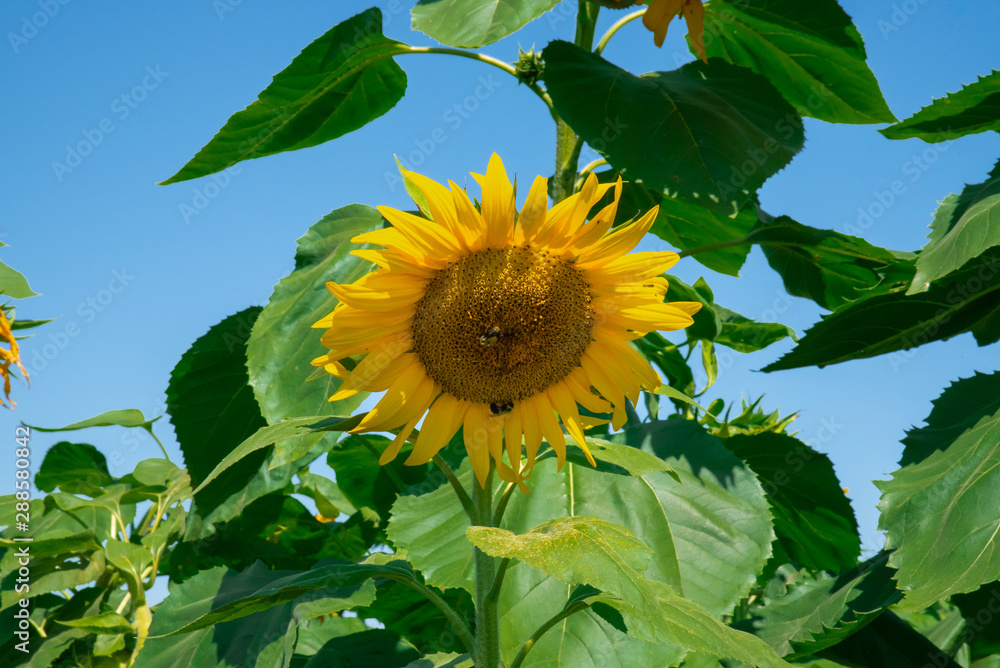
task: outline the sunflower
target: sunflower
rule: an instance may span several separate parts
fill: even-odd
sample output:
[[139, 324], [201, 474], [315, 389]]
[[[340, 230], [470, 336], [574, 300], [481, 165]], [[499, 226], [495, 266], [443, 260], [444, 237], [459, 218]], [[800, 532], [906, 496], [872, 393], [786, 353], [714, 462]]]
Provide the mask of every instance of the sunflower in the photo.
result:
[[[472, 174], [483, 190], [479, 211], [462, 188], [449, 180], [449, 188], [419, 174], [403, 173], [423, 194], [430, 220], [385, 206], [377, 209], [392, 226], [353, 238], [353, 243], [377, 245], [382, 249], [351, 251], [380, 267], [352, 284], [326, 284], [340, 304], [313, 327], [326, 329], [321, 341], [331, 352], [312, 361], [343, 381], [331, 401], [342, 400], [363, 391], [386, 393], [351, 433], [401, 429], [381, 456], [381, 465], [393, 460], [426, 413], [406, 465], [426, 464], [462, 428], [466, 448], [479, 483], [484, 486], [493, 457], [499, 477], [528, 491], [523, 481], [530, 475], [543, 438], [555, 450], [560, 468], [565, 460], [565, 429], [592, 462], [583, 429], [597, 421], [580, 413], [579, 405], [592, 415], [609, 414], [615, 430], [626, 422], [625, 401], [637, 402], [641, 388], [654, 391], [662, 382], [650, 365], [628, 342], [654, 330], [676, 330], [689, 326], [700, 304], [688, 302], [663, 303], [668, 283], [660, 275], [679, 259], [672, 251], [629, 253], [650, 228], [658, 209], [611, 231], [623, 183], [603, 184], [591, 173], [579, 192], [548, 209], [546, 177], [536, 178], [518, 215], [514, 191], [499, 157], [493, 153], [485, 175]], [[586, 222], [589, 211], [613, 188], [613, 200]], [[350, 374], [340, 360], [365, 353]]]

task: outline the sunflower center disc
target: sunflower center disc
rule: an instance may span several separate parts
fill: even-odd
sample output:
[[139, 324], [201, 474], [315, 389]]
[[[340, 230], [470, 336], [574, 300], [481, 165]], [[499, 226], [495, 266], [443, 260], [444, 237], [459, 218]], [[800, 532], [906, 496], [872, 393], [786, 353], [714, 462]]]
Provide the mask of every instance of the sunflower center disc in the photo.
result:
[[501, 412], [508, 403], [530, 397], [565, 377], [575, 368], [589, 342], [593, 319], [589, 287], [581, 273], [570, 264], [543, 251], [515, 247], [474, 252], [442, 269], [428, 283], [425, 294], [417, 304], [413, 324], [414, 347], [429, 376], [444, 390], [457, 398], [495, 405], [494, 412]]

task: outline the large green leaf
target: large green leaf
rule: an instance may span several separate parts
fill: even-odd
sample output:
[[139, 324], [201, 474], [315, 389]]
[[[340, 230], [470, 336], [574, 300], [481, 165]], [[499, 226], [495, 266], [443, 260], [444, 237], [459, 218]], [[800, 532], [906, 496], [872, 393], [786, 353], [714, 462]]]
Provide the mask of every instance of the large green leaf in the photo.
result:
[[544, 49], [545, 68], [543, 77], [558, 112], [571, 127], [627, 179], [641, 182], [648, 188], [728, 214], [735, 214], [766, 179], [784, 167], [803, 146], [804, 136], [801, 118], [763, 76], [715, 58], [707, 64], [697, 61], [670, 72], [653, 72], [638, 77], [568, 42], [554, 41]]
[[881, 130], [882, 134], [891, 139], [918, 137], [928, 142], [935, 143], [990, 130], [1000, 131], [1000, 72], [994, 71], [956, 92], [938, 99], [909, 118]]
[[[716, 615], [726, 614], [747, 593], [770, 554], [770, 544], [774, 537], [769, 508], [757, 476], [716, 438], [706, 432], [695, 422], [687, 420], [668, 420], [647, 423], [612, 436], [611, 440], [651, 452], [664, 459], [680, 476], [681, 485], [662, 474], [651, 474], [639, 480], [625, 479], [633, 489], [620, 488], [607, 494], [593, 490], [593, 500], [585, 496], [576, 501], [570, 515], [586, 512], [626, 526], [655, 551], [654, 564], [661, 562], [660, 573], [671, 572], [665, 564], [671, 562], [680, 576], [680, 592]], [[609, 508], [618, 504], [630, 505], [628, 511], [610, 512]], [[652, 575], [652, 570], [646, 574], [670, 584], [676, 584], [667, 578]], [[594, 479], [595, 486], [607, 483]]]
[[291, 659], [297, 627], [310, 619], [369, 602], [374, 594], [374, 587], [363, 578], [340, 582], [329, 576], [325, 582], [308, 581], [309, 572], [295, 573], [269, 571], [260, 563], [239, 574], [220, 566], [202, 572], [172, 589], [169, 596], [157, 607], [148, 639], [135, 664], [136, 668], [174, 668], [178, 666], [286, 667]]
[[[261, 307], [251, 307], [226, 318], [193, 343], [172, 371], [167, 390], [167, 408], [193, 484], [199, 487], [194, 496], [200, 514], [205, 515], [223, 502], [226, 498], [242, 489], [264, 462], [268, 453], [264, 451], [256, 452], [220, 472], [214, 470], [242, 442], [266, 425], [248, 382], [246, 366], [246, 343], [255, 320], [261, 312]], [[213, 485], [199, 489], [214, 471]]]
[[860, 553], [860, 540], [854, 513], [827, 456], [814, 450], [799, 440], [785, 434], [761, 432], [755, 434], [734, 436], [725, 440], [725, 445], [754, 471], [760, 480], [774, 515], [775, 533], [784, 553], [800, 567], [837, 573], [855, 566]]
[[920, 253], [916, 263], [916, 273], [907, 294], [927, 291], [933, 282], [958, 269], [968, 261], [987, 250], [1000, 244], [1000, 161], [998, 161], [985, 182], [966, 186], [960, 195], [950, 195], [940, 206], [933, 219], [930, 240]]
[[[311, 328], [314, 323], [332, 311], [337, 302], [326, 288], [326, 282], [351, 283], [367, 273], [372, 264], [349, 254], [357, 246], [350, 243], [352, 237], [381, 227], [384, 221], [375, 209], [361, 205], [350, 205], [332, 212], [316, 223], [299, 239], [295, 257], [295, 270], [279, 282], [252, 329], [247, 348], [247, 364], [254, 393], [263, 415], [272, 424], [286, 417], [348, 415], [363, 401], [364, 393], [331, 405], [328, 400], [340, 385], [340, 380], [329, 374], [314, 380], [309, 379], [314, 370], [311, 361], [326, 352], [320, 342], [321, 331]], [[319, 432], [290, 443], [289, 459], [308, 450], [325, 435]], [[332, 444], [336, 437], [327, 437], [327, 443]]]
[[780, 596], [768, 597], [766, 604], [753, 610], [752, 619], [741, 626], [751, 629], [779, 654], [791, 658], [803, 657], [835, 644], [867, 625], [887, 607], [902, 598], [892, 582], [892, 569], [885, 566], [889, 553], [883, 552], [836, 577], [821, 571], [813, 576], [803, 572], [794, 575], [794, 583], [788, 592]]
[[816, 0], [806, 3], [789, 0], [714, 0], [705, 7], [705, 21], [710, 33], [705, 40], [707, 55], [720, 57], [765, 75], [801, 115], [838, 123], [882, 123], [896, 120], [882, 96], [877, 80], [867, 65], [864, 44], [858, 31], [836, 0]]
[[900, 467], [921, 462], [936, 451], [945, 450], [960, 436], [983, 418], [995, 414], [1000, 408], [1000, 372], [985, 374], [976, 372], [974, 376], [954, 382], [933, 403], [933, 408], [923, 427], [910, 430], [902, 441], [905, 447], [899, 463]]
[[997, 318], [1000, 301], [1000, 254], [992, 251], [970, 262], [925, 292], [915, 295], [906, 295], [901, 292], [878, 294], [847, 305], [828, 315], [806, 332], [795, 348], [776, 362], [764, 367], [764, 372], [815, 365], [822, 366], [914, 348], [932, 341], [943, 340], [971, 331], [982, 346], [1000, 339], [1000, 322]]
[[[1000, 409], [983, 417], [944, 448], [933, 452], [917, 463], [910, 464], [894, 472], [891, 481], [875, 481], [882, 492], [879, 528], [887, 532], [887, 549], [895, 548], [888, 564], [898, 569], [897, 580], [906, 597], [900, 605], [903, 610], [918, 610], [952, 594], [973, 591], [981, 585], [1000, 578], [1000, 499], [995, 491], [1000, 487]], [[966, 385], [977, 386], [976, 378], [957, 382], [948, 392], [960, 394]], [[950, 419], [941, 424], [928, 418], [928, 428], [949, 427]]]
[[407, 46], [383, 37], [381, 10], [371, 8], [335, 26], [304, 49], [272, 82], [249, 107], [233, 115], [215, 137], [204, 147], [175, 175], [164, 181], [164, 185], [212, 174], [245, 160], [318, 145], [357, 129], [387, 112], [402, 98], [406, 88], [406, 75], [390, 57], [406, 52]]
[[786, 665], [759, 639], [726, 626], [695, 603], [676, 594], [669, 586], [646, 579], [642, 574], [649, 560], [650, 549], [623, 527], [591, 517], [583, 516], [553, 520], [520, 535], [499, 528], [470, 527], [467, 532], [470, 541], [489, 555], [519, 560], [571, 585], [593, 585], [605, 593], [595, 598], [619, 610], [631, 635], [640, 639], [708, 653], [725, 658], [735, 658], [761, 667]]
[[554, 7], [560, 0], [420, 0], [412, 10], [412, 28], [426, 34], [444, 44], [457, 47], [476, 48], [495, 42], [519, 30], [528, 23]]
[[773, 218], [761, 212], [761, 223], [746, 236], [747, 242], [760, 244], [771, 267], [782, 276], [786, 289], [790, 294], [811, 299], [824, 308], [833, 310], [858, 298], [881, 282], [884, 274], [890, 266], [906, 260], [905, 255], [874, 246], [860, 238], [806, 226], [786, 216]]
[[106, 459], [94, 446], [87, 444], [70, 443], [65, 441], [54, 444], [47, 452], [35, 478], [35, 485], [40, 491], [50, 492], [59, 487], [63, 492], [96, 496], [102, 488], [114, 482], [108, 471]]

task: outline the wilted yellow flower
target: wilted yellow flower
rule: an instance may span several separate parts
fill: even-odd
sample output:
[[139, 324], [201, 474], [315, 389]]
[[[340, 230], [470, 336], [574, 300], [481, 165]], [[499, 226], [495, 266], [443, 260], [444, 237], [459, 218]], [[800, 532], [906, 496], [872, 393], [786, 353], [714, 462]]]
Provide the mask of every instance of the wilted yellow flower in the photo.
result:
[[[595, 414], [610, 414], [614, 429], [626, 422], [625, 401], [637, 402], [641, 388], [656, 390], [661, 380], [646, 360], [627, 342], [654, 330], [676, 330], [690, 325], [700, 303], [663, 303], [668, 284], [660, 275], [679, 259], [670, 251], [628, 254], [648, 231], [658, 212], [655, 208], [634, 222], [611, 231], [623, 182], [601, 184], [590, 174], [580, 192], [548, 209], [546, 178], [536, 177], [520, 214], [516, 211], [514, 189], [497, 154], [492, 155], [485, 175], [472, 174], [482, 188], [481, 212], [473, 204], [464, 190], [453, 182], [447, 187], [416, 173], [403, 172], [425, 195], [432, 221], [384, 206], [378, 210], [393, 226], [353, 238], [353, 242], [380, 245], [382, 249], [352, 251], [381, 267], [350, 285], [327, 284], [341, 304], [313, 326], [326, 329], [321, 341], [331, 352], [312, 361], [344, 381], [331, 402], [365, 391], [386, 393], [352, 432], [401, 430], [380, 458], [383, 464], [394, 459], [420, 420], [427, 414], [406, 464], [426, 464], [462, 426], [465, 445], [480, 485], [485, 484], [492, 456], [502, 479], [522, 485], [532, 469], [543, 437], [557, 453], [560, 467], [565, 459], [565, 439], [559, 420], [593, 464], [584, 436], [584, 427], [596, 421], [580, 416], [578, 404]], [[613, 187], [614, 200], [586, 222], [590, 209]], [[349, 374], [339, 360], [363, 353], [368, 354]]]
[[669, 25], [673, 18], [679, 14], [684, 18], [687, 24], [690, 40], [696, 54], [703, 61], [707, 60], [703, 38], [705, 18], [705, 11], [701, 0], [652, 0], [642, 19], [644, 26], [654, 33], [654, 41], [657, 47], [662, 47]]
[[[19, 348], [10, 323], [3, 309], [0, 307], [0, 374], [3, 380], [4, 397], [0, 397], [0, 406], [7, 406], [3, 398], [10, 402], [9, 409], [17, 405], [9, 396], [11, 388], [10, 377], [10, 366], [17, 365], [26, 380], [29, 380], [29, 376], [22, 364], [19, 354]], [[3, 343], [7, 344], [7, 348], [3, 348]]]

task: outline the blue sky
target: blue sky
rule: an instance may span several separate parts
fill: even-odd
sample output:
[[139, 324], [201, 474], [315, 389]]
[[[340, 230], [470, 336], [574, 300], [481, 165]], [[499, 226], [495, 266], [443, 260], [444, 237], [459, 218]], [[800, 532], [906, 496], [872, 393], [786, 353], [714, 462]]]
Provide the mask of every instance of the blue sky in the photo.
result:
[[[359, 131], [318, 147], [243, 163], [224, 175], [165, 187], [154, 185], [175, 173], [234, 113], [248, 105], [309, 41], [370, 4], [352, 1], [255, 3], [227, 0], [164, 4], [7, 1], [0, 6], [0, 78], [3, 90], [4, 197], [0, 201], [2, 260], [26, 275], [40, 296], [18, 304], [20, 318], [58, 318], [22, 345], [33, 385], [15, 385], [16, 412], [0, 414], [11, 443], [17, 421], [53, 427], [115, 408], [137, 407], [150, 416], [163, 412], [168, 374], [187, 347], [213, 324], [248, 305], [265, 304], [275, 283], [292, 270], [295, 240], [327, 212], [353, 202], [407, 208], [409, 200], [395, 178], [394, 153], [429, 177], [461, 181], [469, 171], [481, 171], [494, 150], [523, 181], [552, 172], [554, 128], [543, 104], [514, 80], [480, 63], [439, 55], [409, 55], [397, 59], [409, 77], [408, 94], [391, 112]], [[765, 408], [801, 413], [794, 427], [815, 447], [830, 455], [855, 507], [866, 551], [879, 549], [875, 480], [894, 470], [905, 428], [921, 423], [939, 392], [954, 379], [996, 369], [996, 348], [981, 349], [967, 335], [905, 355], [769, 374], [755, 372], [791, 347], [782, 343], [755, 355], [723, 354], [721, 380], [707, 395], [731, 401], [763, 395]], [[815, 227], [863, 234], [871, 243], [905, 251], [920, 248], [938, 200], [985, 176], [1000, 154], [998, 136], [977, 135], [937, 145], [884, 139], [873, 126], [832, 125], [806, 118], [806, 149], [760, 191], [764, 208]], [[902, 118], [1000, 64], [1000, 6], [992, 2], [869, 2], [841, 0], [866, 40], [869, 62], [896, 117]], [[782, 321], [802, 333], [823, 311], [810, 301], [788, 296], [756, 248], [739, 279], [719, 276], [691, 260], [682, 261], [675, 272], [690, 283], [704, 274], [720, 303], [751, 318]], [[662, 50], [636, 21], [614, 37], [604, 56], [635, 73], [667, 69], [691, 59], [679, 28], [673, 27]], [[517, 46], [542, 48], [551, 39], [572, 39], [574, 2], [567, 0], [519, 34], [484, 50], [508, 62], [517, 58]], [[142, 459], [159, 455], [155, 444], [113, 428], [75, 434], [103, 450], [114, 475], [123, 475]], [[414, 45], [434, 44], [408, 28], [411, 2], [382, 2], [386, 35]], [[156, 426], [174, 460], [182, 459], [167, 419]], [[59, 435], [35, 433], [33, 466]], [[460, 117], [450, 109], [474, 97], [476, 109]], [[66, 148], [83, 142], [93, 149], [75, 159]], [[621, 13], [604, 11], [599, 34]], [[12, 479], [4, 479], [0, 493], [12, 491]]]

